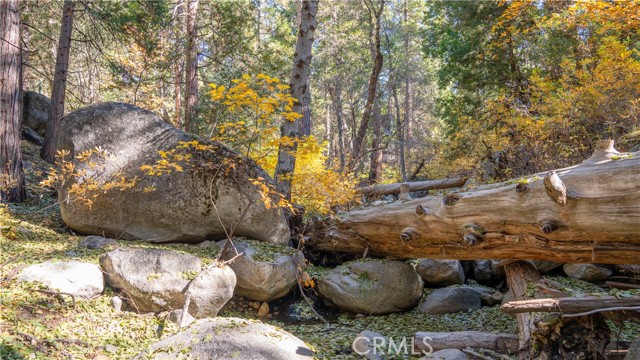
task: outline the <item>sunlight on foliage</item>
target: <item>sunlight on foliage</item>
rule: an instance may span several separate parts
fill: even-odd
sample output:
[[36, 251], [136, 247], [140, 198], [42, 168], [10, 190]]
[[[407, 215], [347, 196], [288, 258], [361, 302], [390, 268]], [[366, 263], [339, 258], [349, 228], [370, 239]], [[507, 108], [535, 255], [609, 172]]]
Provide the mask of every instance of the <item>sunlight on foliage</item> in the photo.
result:
[[262, 74], [251, 76], [246, 74], [240, 79], [232, 80], [233, 85], [229, 88], [212, 84], [209, 94], [217, 109], [217, 115], [234, 120], [226, 122], [214, 122], [212, 132], [212, 140], [223, 143], [255, 160], [268, 174], [274, 175], [276, 166], [279, 146], [292, 145], [295, 141], [298, 146], [296, 154], [296, 166], [292, 181], [292, 202], [304, 205], [308, 213], [329, 213], [332, 206], [346, 204], [357, 197], [354, 188], [355, 182], [347, 176], [327, 168], [326, 142], [320, 142], [313, 136], [297, 139], [280, 136], [278, 125], [281, 121], [294, 121], [303, 116], [291, 110], [295, 100], [288, 92], [289, 87], [280, 83], [279, 79]]
[[118, 172], [110, 176], [105, 175], [108, 162], [116, 160], [107, 150], [98, 147], [80, 153], [72, 159], [68, 158], [71, 153], [67, 150], [58, 151], [56, 157], [56, 166], [51, 167], [48, 177], [41, 182], [40, 186], [57, 189], [61, 193], [67, 193], [61, 201], [66, 202], [79, 201], [90, 208], [97, 198], [111, 190], [117, 190], [122, 191], [134, 188], [139, 181], [138, 177], [128, 178]]

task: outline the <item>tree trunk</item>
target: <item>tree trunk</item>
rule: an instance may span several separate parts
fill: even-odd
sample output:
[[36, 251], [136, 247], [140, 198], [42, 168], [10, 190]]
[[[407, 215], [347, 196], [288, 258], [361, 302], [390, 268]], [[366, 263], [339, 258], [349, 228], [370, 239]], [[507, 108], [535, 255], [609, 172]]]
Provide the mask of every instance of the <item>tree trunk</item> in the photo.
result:
[[[173, 66], [174, 82], [174, 105], [175, 111], [173, 123], [176, 128], [185, 129], [184, 123], [181, 118], [182, 100], [182, 94], [181, 85], [183, 84], [184, 66], [183, 57], [179, 56], [175, 58]], [[180, 19], [182, 17], [184, 8], [182, 0], [176, 6], [176, 25], [174, 25], [173, 35], [174, 41], [178, 49], [182, 49], [181, 35], [182, 31], [181, 32], [182, 23]]]
[[382, 142], [382, 123], [379, 99], [374, 106], [373, 118], [374, 116], [373, 129], [373, 136], [369, 178], [369, 184], [374, 184], [379, 183], [382, 179], [382, 161], [383, 157]]
[[54, 79], [52, 88], [51, 103], [49, 110], [49, 120], [44, 138], [44, 142], [40, 154], [42, 159], [51, 163], [55, 162], [56, 148], [56, 135], [59, 123], [64, 114], [66, 87], [69, 60], [71, 44], [71, 37], [75, 6], [75, 1], [65, 0], [63, 7], [61, 26], [57, 52]]
[[22, 158], [20, 148], [22, 109], [22, 85], [21, 81], [22, 69], [20, 34], [19, 0], [5, 0], [0, 2], [0, 18], [2, 22], [0, 26], [0, 200], [11, 202], [22, 202], [26, 197]]
[[637, 228], [640, 215], [640, 183], [636, 180], [640, 169], [640, 153], [620, 154], [612, 148], [613, 141], [601, 141], [593, 156], [579, 165], [529, 177], [524, 180], [511, 181], [478, 187], [472, 191], [451, 193], [443, 196], [433, 196], [345, 213], [344, 215], [315, 222], [308, 230], [309, 240], [306, 244], [319, 250], [358, 253], [364, 253], [365, 249], [372, 255], [402, 258], [479, 259], [534, 259], [562, 262], [601, 263], [637, 263], [640, 258], [640, 233]]
[[344, 121], [342, 111], [342, 84], [340, 79], [335, 79], [335, 86], [331, 90], [330, 94], [332, 99], [333, 107], [334, 112], [336, 117], [336, 126], [338, 135], [337, 144], [339, 163], [339, 168], [341, 172], [346, 164], [346, 157], [344, 127]]
[[184, 124], [186, 132], [193, 132], [197, 130], [194, 123], [196, 108], [198, 101], [198, 75], [197, 71], [198, 61], [197, 20], [197, 12], [199, 0], [187, 0], [187, 15], [186, 20], [187, 42], [186, 77], [186, 84]]
[[369, 196], [398, 195], [401, 191], [401, 185], [406, 184], [410, 192], [421, 191], [425, 191], [435, 189], [446, 189], [460, 187], [464, 186], [468, 178], [448, 178], [448, 179], [401, 183], [387, 184], [375, 185], [359, 187], [356, 190], [361, 194]]
[[399, 168], [401, 176], [403, 181], [407, 180], [406, 168], [405, 153], [405, 142], [404, 133], [405, 131], [403, 122], [401, 117], [398, 97], [397, 90], [397, 85], [395, 82], [392, 86], [392, 94], [394, 102], [395, 115], [396, 125], [396, 134], [398, 142], [398, 156]]
[[373, 51], [374, 63], [369, 80], [368, 88], [367, 92], [368, 94], [362, 117], [354, 142], [349, 167], [353, 171], [362, 156], [364, 141], [368, 129], [371, 116], [376, 98], [376, 94], [379, 77], [383, 64], [383, 56], [380, 50], [381, 46], [380, 29], [381, 21], [381, 17], [384, 7], [384, 0], [379, 0], [377, 5], [372, 2], [375, 0], [363, 0], [369, 9], [370, 13], [373, 18]]
[[[308, 90], [308, 80], [310, 72], [310, 67], [312, 55], [312, 47], [314, 40], [314, 34], [316, 27], [316, 15], [318, 7], [318, 0], [301, 0], [300, 22], [290, 82], [290, 93], [296, 100], [292, 110], [305, 116], [305, 97]], [[291, 188], [292, 178], [295, 166], [295, 153], [297, 149], [297, 142], [291, 145], [280, 145], [278, 155], [278, 159], [275, 174], [275, 180], [277, 184], [277, 190], [289, 200], [291, 199]], [[302, 137], [304, 129], [304, 119], [300, 119], [293, 121], [284, 121], [281, 130], [281, 136], [297, 139]]]

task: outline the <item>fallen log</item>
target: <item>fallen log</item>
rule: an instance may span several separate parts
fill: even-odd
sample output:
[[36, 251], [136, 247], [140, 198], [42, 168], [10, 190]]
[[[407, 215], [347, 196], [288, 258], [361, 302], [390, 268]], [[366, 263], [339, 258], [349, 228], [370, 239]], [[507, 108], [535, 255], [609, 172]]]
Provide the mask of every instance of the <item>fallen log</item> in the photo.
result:
[[624, 310], [640, 310], [640, 296], [634, 296], [627, 298], [619, 298], [612, 296], [603, 296], [599, 297], [591, 297], [577, 298], [573, 297], [559, 298], [552, 298], [534, 299], [508, 302], [501, 306], [501, 311], [508, 314], [512, 315], [531, 312], [558, 312], [564, 315], [590, 312], [595, 311], [611, 311], [619, 309]]
[[414, 353], [418, 353], [441, 350], [442, 349], [463, 349], [468, 347], [485, 349], [508, 353], [516, 353], [518, 349], [518, 335], [502, 333], [494, 333], [474, 331], [462, 331], [460, 332], [417, 332], [414, 336]]
[[368, 196], [372, 196], [395, 195], [400, 194], [402, 185], [408, 185], [408, 189], [410, 192], [421, 191], [425, 191], [435, 189], [447, 189], [461, 187], [466, 183], [467, 178], [447, 178], [447, 179], [423, 181], [417, 182], [406, 182], [402, 183], [386, 184], [365, 186], [357, 188], [357, 191], [362, 194]]
[[[520, 359], [604, 359], [605, 350], [610, 338], [611, 332], [602, 314], [575, 314], [580, 316], [568, 317], [558, 313], [551, 314], [540, 312], [519, 311], [515, 313], [518, 321], [519, 333], [519, 345], [518, 354]], [[504, 266], [508, 285], [513, 293], [517, 303], [535, 303], [535, 298], [541, 294], [534, 286], [541, 278], [532, 262], [520, 261], [513, 261]]]
[[433, 196], [348, 212], [341, 215], [314, 221], [308, 228], [307, 245], [322, 251], [351, 253], [400, 258], [432, 258], [470, 260], [477, 259], [522, 259], [547, 260], [559, 262], [632, 264], [640, 262], [640, 182], [637, 178], [640, 173], [640, 153], [619, 154], [613, 147], [612, 140], [599, 143], [592, 157], [576, 166], [530, 176], [523, 179], [482, 186], [470, 191], [449, 193], [443, 196]]

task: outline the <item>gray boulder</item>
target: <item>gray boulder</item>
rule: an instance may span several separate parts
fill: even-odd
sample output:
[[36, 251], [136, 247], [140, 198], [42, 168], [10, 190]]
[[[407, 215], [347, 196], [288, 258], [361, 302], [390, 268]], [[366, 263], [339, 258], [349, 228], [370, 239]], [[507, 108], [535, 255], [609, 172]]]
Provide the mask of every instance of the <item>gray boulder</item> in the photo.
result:
[[200, 259], [192, 255], [167, 250], [149, 249], [120, 248], [100, 256], [100, 263], [105, 274], [106, 283], [114, 288], [123, 290], [133, 303], [133, 307], [142, 312], [151, 312], [166, 311], [181, 308], [185, 300], [184, 290], [192, 278], [201, 271], [201, 263]]
[[[99, 147], [106, 150], [114, 159], [105, 163], [105, 169], [91, 169], [86, 162], [73, 160], [78, 171], [87, 170], [87, 176], [98, 176], [99, 180], [115, 177], [140, 178], [134, 189], [112, 190], [95, 199], [90, 206], [83, 201], [60, 202], [62, 218], [69, 227], [81, 233], [101, 235], [126, 239], [140, 239], [153, 242], [168, 242], [175, 241], [194, 242], [225, 237], [225, 229], [244, 217], [235, 230], [235, 234], [273, 243], [288, 243], [289, 229], [282, 211], [275, 208], [267, 209], [262, 202], [260, 189], [249, 180], [262, 177], [268, 181], [269, 177], [253, 160], [236, 154], [220, 145], [212, 145], [209, 152], [190, 148], [179, 150], [183, 156], [192, 156], [188, 163], [178, 161], [185, 171], [173, 171], [161, 176], [146, 175], [139, 169], [143, 165], [152, 165], [161, 159], [158, 151], [172, 151], [181, 143], [192, 141], [196, 138], [169, 125], [152, 112], [125, 103], [100, 103], [68, 114], [61, 122], [57, 136], [57, 149], [69, 151], [72, 158], [81, 152]], [[74, 184], [70, 182], [59, 191], [59, 199], [66, 199], [68, 188]], [[141, 191], [150, 187], [156, 191]]]
[[481, 305], [480, 293], [478, 291], [465, 287], [449, 287], [435, 290], [426, 298], [420, 310], [421, 311], [430, 314], [445, 314], [471, 311], [480, 309]]
[[426, 286], [433, 287], [442, 287], [459, 284], [463, 284], [465, 279], [463, 268], [459, 260], [455, 260], [420, 259], [416, 266], [416, 272], [420, 275]]
[[473, 273], [475, 280], [482, 284], [492, 285], [502, 281], [505, 277], [503, 269], [498, 269], [495, 262], [491, 260], [475, 260], [472, 265]]
[[470, 360], [469, 356], [460, 350], [458, 349], [443, 349], [432, 353], [428, 356], [423, 357], [419, 360]]
[[590, 282], [601, 282], [607, 279], [611, 276], [613, 272], [609, 269], [605, 267], [600, 266], [593, 264], [563, 264], [563, 270], [569, 277]]
[[86, 237], [77, 246], [82, 249], [110, 249], [119, 247], [119, 244], [114, 240], [109, 238], [105, 238], [100, 236], [91, 235]]
[[636, 360], [640, 359], [640, 338], [636, 340], [630, 345], [624, 358], [624, 360]]
[[543, 274], [547, 273], [553, 270], [562, 266], [563, 266], [563, 263], [559, 263], [551, 261], [541, 260], [536, 260], [532, 261], [538, 271]]
[[317, 280], [317, 291], [327, 304], [349, 312], [367, 314], [384, 314], [403, 311], [411, 308], [416, 305], [422, 294], [423, 282], [412, 266], [406, 262], [396, 261], [370, 260], [346, 263], [334, 269]]
[[88, 299], [101, 295], [104, 289], [104, 277], [98, 266], [94, 264], [75, 261], [57, 262], [48, 261], [43, 263], [29, 266], [22, 270], [18, 278], [19, 281], [32, 282], [38, 282], [43, 284], [53, 290], [71, 294], [75, 297]]
[[23, 94], [23, 126], [34, 130], [38, 135], [44, 137], [48, 123], [49, 111], [51, 100], [44, 95], [30, 91], [25, 91]]
[[188, 292], [191, 298], [190, 302], [189, 311], [195, 318], [216, 317], [220, 309], [233, 297], [234, 289], [236, 285], [236, 276], [233, 270], [228, 266], [214, 263], [210, 265], [190, 282]]
[[158, 342], [134, 358], [138, 360], [171, 360], [181, 358], [209, 360], [226, 360], [230, 359], [245, 360], [312, 360], [314, 354], [304, 342], [285, 331], [258, 321], [247, 320], [238, 318], [215, 318], [198, 320], [185, 330]]
[[[235, 288], [235, 295], [243, 296], [256, 301], [267, 302], [280, 298], [288, 294], [297, 283], [295, 263], [304, 264], [304, 258], [301, 252], [286, 246], [279, 246], [247, 240], [235, 240], [234, 244], [240, 256], [236, 257], [236, 253], [231, 247], [222, 254], [224, 260], [229, 260], [235, 257], [229, 266], [235, 273], [237, 280], [237, 284]], [[220, 246], [224, 246], [222, 241]]]

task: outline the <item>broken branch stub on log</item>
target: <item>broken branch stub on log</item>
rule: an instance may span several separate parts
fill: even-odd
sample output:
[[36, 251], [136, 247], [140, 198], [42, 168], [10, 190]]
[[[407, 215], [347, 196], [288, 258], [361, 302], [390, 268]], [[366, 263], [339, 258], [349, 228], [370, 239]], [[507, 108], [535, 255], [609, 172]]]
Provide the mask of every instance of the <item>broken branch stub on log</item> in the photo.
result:
[[413, 192], [420, 191], [424, 191], [436, 189], [447, 189], [461, 187], [466, 183], [467, 178], [447, 178], [449, 179], [434, 180], [415, 182], [410, 182], [389, 184], [373, 185], [360, 187], [356, 189], [361, 195], [372, 196], [395, 195], [402, 193], [401, 192], [403, 185], [408, 186], [408, 191]]
[[[637, 179], [640, 169], [640, 153], [620, 154], [607, 143], [600, 144], [593, 156], [579, 165], [529, 176], [522, 179], [482, 186], [469, 191], [450, 193], [444, 196], [433, 196], [348, 212], [338, 216], [314, 222], [308, 229], [308, 245], [318, 250], [362, 254], [368, 247], [370, 255], [400, 258], [432, 258], [470, 260], [477, 259], [525, 259], [583, 263], [640, 263], [640, 183]], [[549, 174], [550, 189], [545, 185], [544, 177]], [[409, 236], [406, 229], [411, 229]]]

